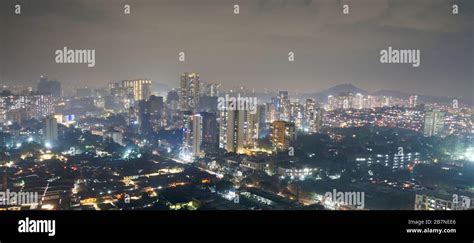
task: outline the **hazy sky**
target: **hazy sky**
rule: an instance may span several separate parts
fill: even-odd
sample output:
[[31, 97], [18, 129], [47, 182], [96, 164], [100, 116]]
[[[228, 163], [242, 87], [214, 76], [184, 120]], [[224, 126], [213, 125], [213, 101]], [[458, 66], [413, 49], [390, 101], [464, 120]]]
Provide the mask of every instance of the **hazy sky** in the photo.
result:
[[[350, 83], [372, 92], [383, 88], [432, 95], [473, 98], [473, 23], [474, 1], [468, 0], [449, 1], [445, 0], [339, 0], [160, 0], [40, 0], [0, 0], [0, 84], [16, 82], [34, 84], [41, 74], [68, 84], [100, 85], [125, 79], [145, 78], [174, 87], [179, 85], [179, 75], [186, 71], [197, 71], [205, 81], [222, 83], [226, 88], [245, 84], [248, 88], [310, 92], [322, 90], [337, 84]], [[380, 50], [390, 46], [399, 49], [421, 49], [421, 67], [415, 68], [408, 64], [383, 64], [379, 62]], [[90, 69], [84, 64], [56, 64], [54, 51], [65, 46], [74, 49], [96, 49], [96, 66]], [[13, 10], [16, 3], [22, 4], [22, 15], [14, 15]], [[124, 3], [131, 4], [131, 15], [122, 14]], [[350, 4], [350, 15], [342, 15], [342, 4]], [[453, 16], [451, 12], [453, 3], [459, 3], [459, 14]], [[178, 54], [183, 50], [186, 55], [186, 63], [178, 62]], [[233, 4], [240, 4], [240, 15], [233, 15]], [[288, 62], [288, 51], [295, 52], [295, 63]]]

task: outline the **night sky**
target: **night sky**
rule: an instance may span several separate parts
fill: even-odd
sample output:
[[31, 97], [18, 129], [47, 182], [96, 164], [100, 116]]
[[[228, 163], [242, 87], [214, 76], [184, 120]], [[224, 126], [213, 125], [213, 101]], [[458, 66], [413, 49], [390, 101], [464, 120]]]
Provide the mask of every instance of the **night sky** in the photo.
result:
[[[41, 74], [61, 81], [67, 86], [97, 86], [125, 79], [144, 78], [173, 87], [179, 86], [179, 75], [186, 71], [197, 71], [205, 81], [221, 83], [228, 88], [243, 84], [248, 88], [308, 92], [319, 91], [338, 84], [350, 83], [372, 92], [382, 89], [388, 89], [429, 95], [473, 98], [473, 22], [474, 0], [445, 1], [429, 0], [369, 0], [338, 1], [334, 0], [166, 0], [66, 0], [0, 0], [0, 84], [13, 84], [34, 85]], [[400, 49], [421, 49], [421, 67], [415, 68], [408, 64], [381, 64], [379, 51], [390, 46]], [[90, 69], [84, 64], [56, 64], [54, 51], [65, 47], [76, 49], [96, 49], [96, 66]], [[13, 10], [16, 3], [22, 4], [22, 15], [14, 15]], [[451, 15], [452, 3], [459, 3], [459, 15]], [[350, 15], [342, 15], [342, 4], [350, 4]], [[131, 4], [131, 15], [125, 15], [122, 8], [125, 3]], [[186, 63], [178, 62], [178, 54], [183, 50], [186, 55]], [[233, 4], [240, 4], [240, 15], [233, 15]], [[295, 62], [288, 62], [288, 51], [295, 52]]]

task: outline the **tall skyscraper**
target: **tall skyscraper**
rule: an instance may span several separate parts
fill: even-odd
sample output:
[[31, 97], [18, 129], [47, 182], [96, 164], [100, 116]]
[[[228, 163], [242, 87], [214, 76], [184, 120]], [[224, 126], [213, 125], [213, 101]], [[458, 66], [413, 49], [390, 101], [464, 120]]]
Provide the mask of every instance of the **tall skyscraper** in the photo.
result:
[[48, 78], [43, 76], [41, 76], [37, 86], [38, 93], [40, 94], [51, 95], [55, 98], [57, 98], [61, 97], [62, 93], [61, 87], [61, 83], [58, 81], [52, 80], [48, 80]]
[[200, 93], [200, 76], [196, 73], [184, 73], [181, 77], [180, 83], [179, 100], [180, 105], [180, 109], [184, 111], [196, 111], [197, 107], [199, 103]]
[[319, 131], [322, 125], [322, 121], [323, 109], [317, 107], [315, 101], [311, 99], [307, 99], [304, 106], [304, 126], [303, 126], [305, 130], [306, 131], [311, 134]]
[[275, 121], [271, 124], [270, 131], [270, 139], [272, 143], [273, 149], [276, 151], [280, 151], [287, 150], [292, 144], [296, 139], [296, 133], [295, 124], [290, 122], [282, 121]]
[[146, 101], [144, 100], [139, 100], [137, 107], [133, 110], [137, 113], [135, 115], [137, 119], [138, 125], [138, 132], [141, 134], [146, 134], [152, 131], [152, 128], [150, 122], [150, 113], [148, 112], [147, 105], [148, 105]]
[[290, 121], [294, 122], [297, 129], [301, 129], [303, 125], [304, 119], [303, 121], [304, 115], [304, 106], [297, 101], [295, 102], [291, 102], [290, 105], [289, 109], [290, 111]]
[[179, 106], [179, 98], [178, 91], [174, 90], [172, 90], [168, 92], [166, 99], [166, 103], [168, 108], [172, 110], [177, 110]]
[[182, 154], [184, 159], [188, 160], [194, 157], [198, 157], [204, 154], [202, 150], [201, 147], [203, 140], [203, 116], [198, 113], [194, 114], [190, 112], [185, 112], [183, 119], [183, 135]]
[[307, 113], [307, 128], [309, 133], [311, 134], [319, 132], [322, 126], [323, 118], [323, 112], [324, 110], [320, 108], [315, 108], [315, 109]]
[[245, 111], [241, 110], [229, 110], [225, 109], [220, 112], [220, 124], [219, 147], [226, 150], [227, 152], [242, 153], [244, 148], [244, 142], [246, 138], [244, 129], [245, 117]]
[[43, 119], [43, 138], [46, 145], [47, 146], [51, 146], [57, 142], [58, 138], [58, 127], [56, 118], [52, 116], [48, 116]]
[[280, 117], [279, 115], [279, 120], [289, 121], [290, 119], [291, 114], [290, 102], [289, 98], [288, 91], [280, 91], [278, 97], [278, 110]]
[[192, 150], [193, 156], [199, 156], [202, 154], [201, 151], [202, 138], [203, 126], [203, 119], [201, 115], [196, 113], [193, 117], [192, 123], [193, 129], [192, 127], [193, 137]]
[[164, 106], [163, 103], [163, 97], [159, 96], [152, 95], [148, 98], [147, 102], [147, 106], [146, 108], [148, 113], [157, 117], [160, 118], [163, 111]]
[[258, 111], [253, 114], [249, 112], [246, 112], [246, 119], [244, 122], [244, 130], [245, 136], [244, 147], [255, 147], [258, 145], [259, 131], [259, 123], [260, 125], [259, 118], [259, 109], [256, 110]]
[[417, 104], [417, 100], [418, 96], [416, 95], [411, 95], [409, 98], [409, 107], [411, 108], [415, 108]]
[[427, 136], [442, 136], [444, 131], [444, 123], [445, 113], [437, 109], [434, 109], [434, 110], [426, 112], [424, 122], [424, 135]]
[[202, 121], [202, 139], [201, 148], [204, 152], [208, 153], [209, 152], [217, 152], [218, 147], [219, 143], [219, 130], [215, 128], [217, 128], [218, 127], [217, 118], [215, 113], [202, 112], [198, 114], [200, 114]]
[[331, 111], [334, 110], [338, 108], [337, 99], [332, 95], [328, 95], [327, 102], [327, 110]]
[[[316, 102], [312, 99], [306, 99], [304, 107], [304, 115], [305, 119], [309, 119], [308, 118], [313, 111], [314, 113], [314, 111], [316, 107]], [[305, 122], [308, 123], [308, 121]]]
[[363, 109], [364, 107], [364, 96], [362, 94], [358, 93], [357, 93], [353, 102], [353, 108], [358, 109]]
[[261, 104], [257, 106], [258, 118], [258, 137], [261, 138], [265, 137], [268, 131], [266, 123], [267, 121], [267, 116], [266, 112], [267, 106], [266, 104]]
[[135, 80], [124, 80], [123, 79], [122, 84], [124, 88], [131, 88], [133, 93], [133, 97], [134, 101], [145, 100], [151, 95], [151, 80], [143, 79], [137, 79]]

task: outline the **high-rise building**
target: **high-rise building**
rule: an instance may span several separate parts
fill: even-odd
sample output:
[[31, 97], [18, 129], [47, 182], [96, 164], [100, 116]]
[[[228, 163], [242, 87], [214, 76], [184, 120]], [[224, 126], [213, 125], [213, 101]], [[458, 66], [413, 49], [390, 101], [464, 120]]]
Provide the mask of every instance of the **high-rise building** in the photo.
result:
[[2, 132], [0, 132], [0, 148], [6, 148], [11, 146], [12, 144], [12, 137], [10, 133]]
[[214, 97], [218, 97], [220, 94], [221, 85], [220, 84], [216, 84], [212, 83], [211, 84], [207, 84], [206, 87], [205, 93], [207, 96]]
[[265, 104], [261, 104], [257, 106], [258, 118], [258, 138], [262, 138], [266, 136], [268, 131], [266, 123], [267, 119], [266, 120], [267, 116], [266, 113], [267, 105]]
[[307, 119], [308, 121], [308, 132], [311, 134], [316, 133], [320, 131], [323, 123], [323, 115], [324, 110], [320, 108], [317, 108], [310, 112]]
[[302, 129], [304, 120], [304, 106], [297, 101], [293, 102], [291, 102], [290, 105], [289, 109], [290, 111], [290, 121], [294, 122], [297, 129]]
[[280, 117], [279, 115], [279, 120], [290, 121], [291, 113], [291, 106], [289, 98], [288, 91], [280, 91], [278, 97], [278, 106], [277, 106]]
[[192, 137], [193, 141], [192, 146], [192, 152], [193, 156], [201, 156], [202, 153], [201, 148], [202, 141], [203, 123], [203, 119], [201, 115], [199, 114], [194, 114], [192, 121], [192, 131], [193, 135]]
[[183, 119], [183, 141], [182, 146], [181, 157], [186, 160], [191, 160], [191, 158], [200, 156], [203, 154], [201, 148], [202, 143], [203, 139], [203, 118], [200, 113], [194, 114], [190, 112], [185, 112]]
[[312, 99], [306, 99], [304, 107], [304, 116], [306, 120], [306, 125], [308, 122], [307, 120], [311, 113], [313, 113], [316, 107], [316, 102]]
[[244, 128], [245, 130], [245, 111], [241, 110], [229, 110], [225, 109], [220, 111], [219, 147], [226, 150], [227, 152], [242, 153], [244, 148], [244, 142], [246, 138]]
[[134, 101], [145, 100], [151, 95], [151, 80], [143, 79], [137, 79], [135, 80], [124, 80], [123, 79], [122, 84], [124, 88], [131, 88], [133, 93], [133, 97]]
[[140, 100], [137, 105], [133, 109], [134, 114], [132, 114], [136, 119], [138, 123], [139, 133], [144, 134], [154, 131], [158, 130], [161, 124], [160, 123], [163, 112], [163, 97], [151, 95], [148, 100]]
[[201, 83], [199, 75], [196, 73], [184, 73], [181, 77], [180, 84], [179, 99], [180, 109], [184, 111], [195, 111], [199, 103], [200, 93], [200, 83]]
[[259, 123], [260, 125], [259, 118], [259, 111], [258, 108], [256, 112], [252, 114], [251, 112], [246, 112], [246, 118], [244, 122], [244, 132], [245, 136], [244, 147], [255, 147], [258, 145], [259, 131]]
[[304, 106], [304, 126], [303, 126], [305, 130], [306, 131], [311, 134], [319, 131], [322, 125], [323, 115], [323, 109], [319, 108], [316, 106], [316, 102], [311, 99], [307, 99]]
[[41, 119], [46, 116], [48, 116], [54, 114], [54, 103], [53, 96], [48, 94], [38, 94], [34, 95], [31, 95], [30, 111], [30, 115], [32, 118]]
[[216, 114], [204, 112], [198, 113], [184, 112], [183, 121], [183, 132], [182, 155], [183, 158], [188, 159], [195, 157], [200, 157], [206, 153], [213, 152], [217, 152], [218, 144], [218, 140], [219, 134], [217, 128], [216, 130], [217, 125]]
[[108, 108], [111, 108], [119, 112], [124, 112], [128, 110], [133, 105], [134, 99], [133, 87], [125, 87], [123, 86], [123, 82], [121, 83], [115, 82], [117, 83], [113, 83], [109, 84], [110, 92], [110, 96], [111, 96], [109, 101]]
[[392, 98], [387, 96], [383, 96], [382, 106], [385, 107], [391, 107], [392, 105]]
[[358, 93], [357, 93], [354, 99], [353, 104], [353, 108], [358, 109], [363, 109], [364, 107], [364, 96], [362, 94]]
[[266, 119], [268, 122], [272, 122], [276, 120], [278, 120], [279, 114], [278, 110], [277, 109], [277, 103], [278, 103], [276, 98], [272, 98], [272, 102], [270, 102], [266, 103]]
[[178, 91], [174, 90], [172, 90], [168, 92], [166, 99], [166, 103], [168, 108], [172, 110], [177, 110], [179, 106], [179, 98]]
[[368, 95], [367, 98], [367, 102], [366, 107], [368, 108], [372, 108], [376, 107], [376, 98], [374, 96]]
[[337, 108], [340, 109], [346, 109], [353, 108], [353, 100], [354, 102], [353, 94], [349, 92], [343, 92], [345, 93], [340, 93], [337, 98], [337, 103], [338, 101]]
[[331, 111], [337, 109], [337, 99], [332, 95], [328, 95], [327, 102], [327, 110]]
[[409, 107], [411, 108], [415, 108], [417, 104], [417, 100], [418, 96], [416, 95], [411, 95], [409, 98]]
[[161, 126], [162, 116], [163, 118], [164, 106], [163, 97], [159, 96], [151, 95], [147, 101], [147, 106], [146, 108], [149, 115], [149, 121], [152, 130], [157, 131]]
[[445, 113], [437, 109], [434, 109], [434, 110], [426, 112], [425, 114], [424, 125], [424, 135], [427, 136], [442, 136], [444, 131], [444, 123]]
[[414, 210], [453, 210], [453, 203], [452, 199], [448, 200], [435, 197], [426, 195], [415, 194], [417, 195], [415, 197]]
[[270, 131], [270, 139], [272, 143], [273, 149], [273, 150], [277, 151], [281, 151], [289, 149], [289, 148], [293, 143], [296, 139], [296, 133], [295, 124], [290, 122], [282, 121], [275, 121], [271, 124]]
[[147, 102], [144, 100], [140, 100], [135, 108], [133, 109], [136, 114], [134, 114], [138, 123], [138, 132], [141, 134], [146, 134], [148, 133], [152, 130], [150, 122], [150, 114], [147, 109]]
[[161, 115], [163, 111], [164, 106], [163, 103], [163, 97], [159, 96], [152, 95], [148, 98], [147, 102], [147, 106], [146, 108], [148, 113], [155, 116], [161, 117]]
[[202, 96], [199, 101], [199, 106], [198, 110], [201, 112], [207, 112], [217, 114], [218, 112], [218, 97], [214, 96]]
[[12, 95], [0, 97], [0, 122], [7, 120], [18, 122], [32, 118], [40, 120], [44, 117], [50, 115], [54, 114], [54, 102], [53, 98], [51, 94], [41, 94], [31, 93], [33, 94]]
[[58, 81], [52, 80], [48, 80], [48, 78], [43, 76], [41, 76], [37, 86], [38, 93], [41, 94], [51, 95], [55, 98], [57, 98], [61, 97], [62, 93], [61, 87], [61, 83]]
[[58, 138], [58, 127], [56, 118], [52, 116], [48, 116], [43, 119], [43, 137], [46, 147], [51, 146], [57, 142]]
[[217, 118], [215, 113], [202, 112], [198, 114], [200, 114], [202, 121], [202, 139], [201, 148], [204, 152], [208, 153], [209, 152], [217, 152], [218, 147], [219, 143], [219, 130], [215, 128], [217, 128], [218, 127]]

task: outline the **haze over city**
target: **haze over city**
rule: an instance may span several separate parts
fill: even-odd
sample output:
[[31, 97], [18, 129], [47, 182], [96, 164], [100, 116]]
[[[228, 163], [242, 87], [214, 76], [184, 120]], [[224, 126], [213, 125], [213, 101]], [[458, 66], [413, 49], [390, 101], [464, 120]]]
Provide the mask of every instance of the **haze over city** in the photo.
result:
[[[186, 71], [198, 71], [204, 81], [220, 83], [229, 88], [239, 84], [258, 90], [317, 92], [338, 84], [349, 83], [371, 92], [386, 89], [426, 95], [461, 97], [472, 100], [473, 62], [472, 48], [473, 38], [472, 17], [473, 1], [461, 1], [459, 15], [453, 15], [444, 9], [450, 8], [450, 1], [391, 1], [387, 0], [355, 1], [322, 1], [300, 0], [218, 1], [214, 0], [192, 1], [129, 1], [132, 6], [130, 15], [123, 15], [123, 5], [115, 1], [21, 1], [23, 14], [19, 16], [14, 15], [10, 6], [13, 1], [0, 1], [1, 27], [0, 44], [0, 84], [15, 84], [35, 86], [41, 74], [62, 82], [64, 87], [90, 86], [95, 87], [126, 79], [145, 78], [175, 88], [180, 75]], [[402, 64], [386, 65], [379, 62], [379, 51], [389, 46], [405, 49], [419, 49], [421, 53], [421, 66], [416, 68]], [[58, 64], [54, 62], [54, 52], [64, 47], [96, 50], [96, 65], [92, 68], [77, 64]], [[342, 3], [351, 3], [350, 15], [340, 15]], [[186, 53], [186, 62], [178, 62], [178, 52]], [[240, 15], [232, 14], [234, 4], [240, 4]], [[295, 62], [288, 62], [288, 52], [295, 52]]]
[[473, 54], [472, 1], [454, 4], [449, 1], [400, 1], [382, 0], [346, 1], [276, 0], [243, 1], [217, 0], [183, 1], [113, 1], [1, 0], [0, 143], [0, 210], [368, 210], [470, 210], [474, 191]]

